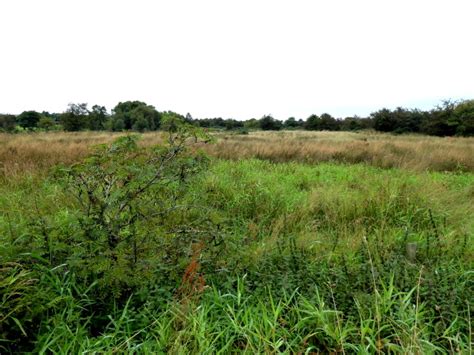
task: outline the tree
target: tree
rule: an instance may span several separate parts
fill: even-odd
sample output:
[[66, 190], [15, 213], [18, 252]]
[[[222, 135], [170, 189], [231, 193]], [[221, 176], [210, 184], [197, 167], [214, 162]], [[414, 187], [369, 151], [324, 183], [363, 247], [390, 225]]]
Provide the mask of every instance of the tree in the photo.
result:
[[5, 114], [0, 114], [0, 131], [9, 132], [10, 132], [14, 130], [16, 125], [16, 119], [15, 115]]
[[333, 131], [338, 130], [339, 126], [338, 125], [338, 121], [328, 113], [323, 113], [320, 118], [320, 129], [322, 130], [326, 130]]
[[174, 118], [178, 119], [182, 121], [185, 121], [185, 117], [182, 115], [173, 111], [165, 111], [161, 113], [162, 120], [168, 120], [172, 118]]
[[[187, 199], [187, 192], [192, 186], [191, 178], [206, 167], [207, 161], [205, 156], [191, 152], [189, 148], [192, 144], [211, 140], [206, 134], [176, 119], [173, 123], [173, 131], [169, 131], [166, 143], [149, 149], [137, 145], [138, 136], [124, 136], [109, 145], [98, 146], [90, 157], [81, 163], [61, 169], [58, 173], [78, 203], [76, 216], [79, 227], [76, 233], [66, 233], [62, 242], [66, 245], [74, 245], [71, 251], [68, 265], [82, 281], [89, 283], [91, 277], [96, 279], [104, 299], [113, 296], [119, 299], [122, 294], [143, 286], [144, 282], [156, 282], [156, 272], [150, 272], [150, 265], [158, 265], [160, 271], [169, 270], [167, 277], [175, 286], [177, 270], [187, 247], [198, 237], [210, 242], [212, 236], [208, 227], [204, 232], [197, 234], [197, 218], [189, 222], [188, 218], [191, 207]], [[162, 265], [152, 264], [159, 261]], [[177, 237], [178, 233], [185, 238]]]
[[259, 120], [255, 119], [256, 118], [252, 118], [244, 122], [244, 128], [249, 129], [256, 129], [260, 128], [260, 124]]
[[294, 117], [289, 117], [283, 124], [283, 126], [287, 129], [294, 129], [300, 126], [299, 125], [299, 124]]
[[117, 118], [112, 121], [111, 120], [112, 124], [111, 126], [113, 131], [123, 131], [125, 128], [125, 124], [123, 119], [121, 118]]
[[139, 131], [152, 130], [156, 130], [160, 127], [161, 115], [153, 106], [149, 105], [145, 105], [143, 106], [139, 106], [134, 109], [130, 112], [130, 118], [132, 125], [132, 129]]
[[457, 103], [450, 100], [444, 101], [434, 109], [430, 111], [428, 119], [424, 123], [422, 127], [422, 132], [430, 135], [443, 136], [451, 136], [455, 135], [460, 124], [459, 117], [454, 116], [454, 111], [456, 107]]
[[188, 112], [185, 117], [185, 122], [190, 123], [194, 122], [193, 121], [193, 118], [191, 114]]
[[261, 129], [264, 130], [280, 130], [282, 126], [282, 122], [274, 119], [271, 115], [264, 115], [260, 120], [259, 124]]
[[453, 115], [459, 122], [456, 132], [457, 135], [474, 136], [474, 100], [466, 100], [459, 103], [455, 108], [453, 112]]
[[304, 123], [304, 128], [307, 130], [320, 130], [321, 122], [321, 121], [320, 117], [314, 114], [313, 114], [307, 118], [305, 124]]
[[128, 101], [124, 102], [120, 102], [116, 105], [112, 111], [113, 113], [113, 120], [121, 119], [123, 121], [125, 129], [131, 129], [133, 124], [130, 116], [132, 111], [136, 108], [140, 106], [146, 106], [146, 103], [139, 101]]
[[47, 131], [52, 130], [55, 125], [55, 123], [53, 119], [49, 117], [44, 116], [39, 120], [38, 125], [38, 127]]
[[106, 127], [106, 123], [108, 119], [108, 116], [106, 108], [104, 106], [94, 105], [88, 115], [88, 123], [87, 125], [90, 130], [102, 130]]
[[374, 127], [377, 131], [386, 132], [391, 132], [395, 130], [397, 126], [397, 122], [394, 116], [390, 110], [384, 108], [380, 110], [372, 113], [370, 116], [374, 123]]
[[17, 117], [17, 121], [20, 126], [24, 128], [35, 128], [41, 118], [41, 114], [35, 111], [24, 111]]
[[225, 129], [228, 130], [234, 130], [238, 129], [243, 128], [244, 125], [242, 121], [240, 121], [233, 119], [226, 119], [224, 125], [225, 123]]
[[427, 113], [419, 110], [418, 109], [412, 110], [397, 108], [396, 112], [398, 124], [401, 127], [396, 129], [399, 132], [420, 132], [423, 122], [427, 117]]
[[82, 103], [78, 104], [69, 104], [66, 112], [62, 114], [60, 120], [63, 126], [64, 130], [69, 131], [79, 131], [83, 129], [87, 128], [88, 122], [88, 118], [89, 112], [87, 108], [87, 103]]
[[[122, 120], [125, 130], [136, 129], [140, 129], [141, 131], [148, 130], [155, 130], [159, 128], [161, 119], [161, 114], [152, 106], [140, 101], [127, 101], [125, 102], [121, 102], [115, 106], [113, 110], [112, 121]], [[115, 127], [115, 124], [111, 125]]]
[[353, 116], [355, 117], [346, 117], [342, 120], [341, 125], [341, 129], [347, 131], [353, 131], [363, 129], [362, 120], [357, 116]]

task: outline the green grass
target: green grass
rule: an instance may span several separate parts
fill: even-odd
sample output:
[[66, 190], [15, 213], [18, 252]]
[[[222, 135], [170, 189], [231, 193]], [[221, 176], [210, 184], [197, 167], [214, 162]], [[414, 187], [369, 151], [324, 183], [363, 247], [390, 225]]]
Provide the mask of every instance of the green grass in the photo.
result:
[[[70, 251], [78, 247], [71, 243], [80, 228], [77, 222], [77, 204], [60, 182], [51, 176], [46, 179], [31, 177], [5, 182], [0, 188], [0, 295], [0, 348], [2, 352], [29, 351], [44, 353], [114, 352], [161, 353], [252, 353], [337, 352], [360, 353], [392, 352], [407, 353], [468, 353], [472, 350], [471, 317], [473, 286], [474, 174], [420, 173], [355, 165], [273, 163], [256, 160], [227, 161], [215, 159], [206, 170], [192, 178], [182, 201], [187, 207], [172, 215], [167, 224], [202, 230], [190, 234], [168, 233], [156, 242], [170, 253], [145, 260], [152, 276], [137, 274], [138, 284], [121, 285], [121, 294], [107, 294], [100, 273], [85, 277], [70, 259]], [[193, 254], [192, 247], [201, 240], [207, 243], [199, 256], [197, 273], [205, 279], [205, 289], [183, 294], [179, 290]], [[416, 243], [416, 257], [408, 257], [406, 250], [409, 243]], [[208, 230], [214, 239], [199, 239]], [[151, 235], [160, 231], [148, 226]]]

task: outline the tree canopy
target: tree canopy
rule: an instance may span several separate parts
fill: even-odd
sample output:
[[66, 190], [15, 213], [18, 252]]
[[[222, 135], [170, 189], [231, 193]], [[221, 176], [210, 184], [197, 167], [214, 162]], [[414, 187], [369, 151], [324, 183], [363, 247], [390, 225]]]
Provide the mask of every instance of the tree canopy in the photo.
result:
[[147, 131], [154, 131], [160, 129], [162, 121], [177, 118], [193, 125], [209, 129], [236, 130], [260, 129], [265, 130], [295, 129], [336, 131], [341, 130], [351, 131], [365, 129], [374, 129], [378, 131], [397, 134], [404, 133], [419, 133], [440, 136], [474, 136], [474, 100], [451, 101], [447, 100], [430, 110], [425, 111], [400, 107], [394, 109], [382, 108], [366, 117], [351, 116], [343, 118], [336, 118], [328, 113], [312, 114], [306, 119], [291, 117], [284, 121], [277, 120], [271, 115], [266, 115], [259, 119], [252, 118], [244, 121], [231, 118], [216, 117], [212, 118], [194, 118], [189, 112], [185, 115], [171, 111], [159, 111], [153, 106], [141, 101], [131, 101], [119, 102], [109, 113], [104, 106], [94, 105], [89, 109], [87, 103], [70, 103], [64, 113], [56, 113], [29, 111], [25, 111], [18, 115], [0, 114], [0, 131], [7, 132], [13, 132], [17, 130], [38, 130], [63, 129], [67, 131], [94, 130], [104, 130], [117, 131], [130, 130], [142, 132]]

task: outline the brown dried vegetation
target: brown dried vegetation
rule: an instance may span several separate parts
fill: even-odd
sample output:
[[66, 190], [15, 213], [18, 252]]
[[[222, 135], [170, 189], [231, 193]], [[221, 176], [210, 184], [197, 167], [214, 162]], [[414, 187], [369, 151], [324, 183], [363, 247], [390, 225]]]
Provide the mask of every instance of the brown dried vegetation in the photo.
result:
[[283, 131], [274, 133], [262, 132], [255, 132], [247, 136], [229, 135], [224, 135], [212, 149], [213, 154], [221, 158], [232, 159], [250, 158], [251, 157], [279, 162], [297, 161], [307, 163], [313, 163], [329, 161], [347, 163], [363, 163], [384, 168], [396, 167], [418, 171], [474, 171], [474, 138], [443, 138], [413, 135], [392, 135], [368, 132], [361, 133], [341, 132], [323, 132]]
[[[443, 138], [414, 135], [392, 135], [369, 132], [354, 133], [350, 132], [328, 132], [283, 131], [279, 132], [253, 132], [248, 135], [240, 135], [229, 133], [216, 133], [217, 144], [202, 147], [211, 155], [219, 158], [230, 159], [256, 158], [278, 162], [296, 161], [306, 163], [330, 162], [349, 163], [363, 163], [384, 168], [400, 168], [418, 171], [457, 171], [474, 172], [474, 138]], [[43, 133], [10, 135], [0, 133], [0, 176], [12, 177], [26, 173], [41, 173], [60, 163], [69, 164], [77, 161], [87, 155], [91, 146], [103, 143], [108, 143], [124, 133], [92, 132], [64, 133]], [[153, 145], [163, 140], [160, 132], [143, 134], [142, 145]]]

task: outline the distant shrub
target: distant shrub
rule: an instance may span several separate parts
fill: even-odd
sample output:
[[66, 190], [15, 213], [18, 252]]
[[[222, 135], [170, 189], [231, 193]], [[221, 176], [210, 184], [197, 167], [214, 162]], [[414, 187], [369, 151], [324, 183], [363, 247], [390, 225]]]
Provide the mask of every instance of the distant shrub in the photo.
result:
[[237, 130], [236, 133], [236, 134], [243, 135], [247, 135], [249, 134], [249, 130], [246, 128], [241, 128]]
[[4, 131], [5, 132], [11, 132], [15, 129], [16, 123], [16, 117], [13, 115], [8, 115], [0, 114], [0, 132]]
[[48, 117], [43, 117], [39, 120], [38, 124], [38, 128], [40, 128], [48, 131], [54, 128], [55, 124], [54, 120], [52, 118]]

